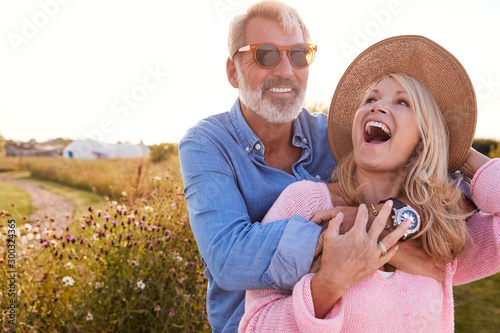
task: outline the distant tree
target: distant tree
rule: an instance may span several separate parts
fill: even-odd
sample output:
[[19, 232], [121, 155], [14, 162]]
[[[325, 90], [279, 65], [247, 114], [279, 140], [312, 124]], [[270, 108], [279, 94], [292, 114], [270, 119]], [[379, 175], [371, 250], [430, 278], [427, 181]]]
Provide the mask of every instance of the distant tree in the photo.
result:
[[488, 156], [491, 158], [500, 158], [500, 144], [497, 144], [496, 148], [490, 151]]
[[310, 101], [309, 101], [305, 103], [304, 106], [309, 112], [314, 113], [321, 113], [328, 114], [329, 112], [329, 110], [330, 104], [326, 102]]
[[0, 133], [0, 157], [1, 157], [5, 156], [6, 152], [6, 150], [5, 152], [6, 141], [2, 135]]
[[177, 154], [178, 154], [178, 144], [174, 143], [160, 143], [162, 144], [150, 146], [151, 151], [150, 152], [150, 160], [155, 163], [157, 163], [166, 160], [171, 156]]
[[498, 146], [498, 142], [490, 139], [474, 139], [473, 142], [472, 147], [483, 154], [487, 156], [488, 156], [491, 151], [495, 150]]

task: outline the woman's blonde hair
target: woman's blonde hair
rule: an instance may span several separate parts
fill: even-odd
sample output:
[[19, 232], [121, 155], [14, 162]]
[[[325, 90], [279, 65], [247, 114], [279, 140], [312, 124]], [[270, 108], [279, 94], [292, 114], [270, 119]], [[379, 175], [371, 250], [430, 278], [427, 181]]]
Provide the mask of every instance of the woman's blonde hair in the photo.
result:
[[306, 43], [310, 42], [310, 33], [299, 15], [297, 10], [281, 1], [271, 0], [265, 0], [253, 4], [243, 12], [235, 16], [232, 20], [229, 26], [228, 46], [229, 50], [229, 57], [233, 62], [235, 56], [238, 52], [238, 49], [245, 46], [246, 34], [245, 36], [246, 26], [250, 19], [257, 17], [267, 18], [276, 21], [281, 24], [286, 33], [290, 33], [295, 29], [299, 29], [301, 30]]
[[[421, 140], [413, 152], [405, 169], [403, 188], [401, 194], [407, 196], [411, 203], [417, 207], [421, 217], [421, 229], [416, 237], [421, 237], [424, 250], [432, 256], [439, 259], [450, 261], [456, 258], [462, 251], [468, 236], [465, 220], [468, 216], [465, 211], [462, 194], [458, 187], [451, 180], [448, 171], [449, 140], [446, 123], [436, 102], [426, 86], [419, 81], [405, 74], [390, 74], [381, 78], [377, 83], [385, 79], [393, 78], [404, 88], [410, 97], [410, 102], [415, 113], [420, 134]], [[358, 205], [362, 203], [361, 188], [355, 176], [356, 168], [352, 152], [339, 165], [332, 177], [333, 181], [339, 182], [341, 194], [349, 205]]]

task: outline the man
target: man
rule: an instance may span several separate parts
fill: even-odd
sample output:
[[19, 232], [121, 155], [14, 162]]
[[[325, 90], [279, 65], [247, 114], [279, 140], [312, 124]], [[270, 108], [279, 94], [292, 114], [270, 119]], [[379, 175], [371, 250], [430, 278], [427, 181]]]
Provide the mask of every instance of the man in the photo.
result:
[[[190, 129], [178, 147], [191, 225], [204, 262], [209, 283], [207, 294], [207, 308], [210, 324], [214, 332], [236, 332], [244, 309], [245, 289], [291, 289], [297, 280], [309, 271], [318, 238], [322, 228], [299, 217], [268, 224], [264, 228], [258, 223], [284, 188], [293, 182], [304, 179], [327, 181], [336, 165], [327, 143], [327, 120], [324, 114], [311, 115], [308, 111], [300, 112], [305, 96], [309, 68], [294, 68], [286, 51], [281, 51], [281, 60], [271, 68], [264, 68], [255, 62], [252, 51], [238, 51], [242, 46], [265, 42], [286, 46], [309, 42], [309, 33], [295, 10], [280, 2], [261, 2], [249, 8], [246, 15], [237, 16], [231, 23], [229, 40], [230, 56], [227, 62], [227, 77], [232, 86], [239, 89], [240, 95], [229, 112], [209, 117]], [[284, 12], [290, 20], [286, 29], [275, 19], [269, 19], [274, 10]]]
[[[229, 58], [227, 62], [227, 74], [230, 84], [239, 90], [239, 96], [230, 111], [209, 117], [190, 129], [179, 144], [179, 154], [191, 226], [206, 268], [205, 273], [208, 279], [207, 308], [210, 324], [214, 332], [236, 332], [244, 309], [245, 289], [291, 289], [298, 280], [309, 271], [317, 246], [323, 228], [298, 216], [264, 225], [259, 223], [283, 189], [293, 182], [306, 179], [327, 182], [336, 166], [328, 144], [326, 114], [310, 114], [303, 106], [309, 70], [316, 47], [310, 44], [309, 32], [295, 9], [279, 1], [263, 1], [253, 5], [243, 14], [236, 16], [231, 23], [229, 37]], [[334, 217], [337, 211], [323, 211], [319, 219], [326, 221]], [[426, 266], [427, 271], [433, 270], [436, 276], [444, 275], [440, 268]], [[428, 259], [420, 252], [421, 262]]]

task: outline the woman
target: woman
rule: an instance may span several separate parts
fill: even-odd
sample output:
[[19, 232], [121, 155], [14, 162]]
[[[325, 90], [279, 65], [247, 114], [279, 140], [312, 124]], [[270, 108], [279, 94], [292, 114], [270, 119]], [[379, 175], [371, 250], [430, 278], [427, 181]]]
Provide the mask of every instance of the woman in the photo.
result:
[[[331, 184], [298, 182], [285, 189], [262, 223], [296, 214], [310, 219], [316, 209], [330, 208], [336, 205], [361, 205], [354, 227], [344, 235], [339, 235], [342, 214], [331, 221], [326, 232], [321, 266], [317, 274], [308, 274], [298, 282], [292, 293], [266, 290], [248, 291], [240, 331], [375, 332], [454, 332], [452, 286], [476, 280], [500, 272], [500, 159], [488, 160], [475, 174], [470, 187], [472, 200], [481, 211], [474, 213], [460, 191], [449, 178], [449, 172], [462, 168], [466, 159], [478, 158], [470, 148], [475, 131], [476, 111], [475, 95], [467, 73], [456, 59], [440, 46], [422, 36], [398, 36], [375, 44], [355, 59], [340, 81], [332, 101], [329, 120], [329, 139], [335, 159], [340, 162]], [[447, 260], [445, 281], [440, 282], [428, 277], [409, 274], [384, 265], [397, 249], [394, 239], [418, 239], [426, 252], [435, 258]], [[411, 226], [398, 221], [387, 223], [388, 235], [383, 226], [393, 203], [395, 211], [403, 207], [394, 197], [404, 197], [421, 214], [420, 225], [417, 214]], [[375, 220], [369, 229], [361, 222], [368, 209], [381, 201], [386, 201]], [[365, 252], [364, 261], [358, 260], [360, 252]]]

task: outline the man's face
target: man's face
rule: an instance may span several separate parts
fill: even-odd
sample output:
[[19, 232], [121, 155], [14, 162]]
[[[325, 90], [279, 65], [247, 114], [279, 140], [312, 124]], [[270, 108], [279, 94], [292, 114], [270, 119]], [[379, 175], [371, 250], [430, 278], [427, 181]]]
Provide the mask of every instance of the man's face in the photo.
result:
[[[250, 109], [269, 122], [274, 123], [282, 123], [291, 122], [298, 115], [304, 102], [308, 76], [308, 68], [299, 69], [292, 66], [285, 50], [278, 65], [272, 68], [263, 68], [256, 64], [253, 58], [252, 52], [240, 52], [236, 65], [236, 69], [238, 85], [243, 112]], [[280, 46], [288, 46], [304, 42], [301, 30], [295, 30], [288, 35], [283, 29], [279, 23], [265, 18], [255, 17], [248, 22], [246, 30], [246, 44], [271, 43]]]

